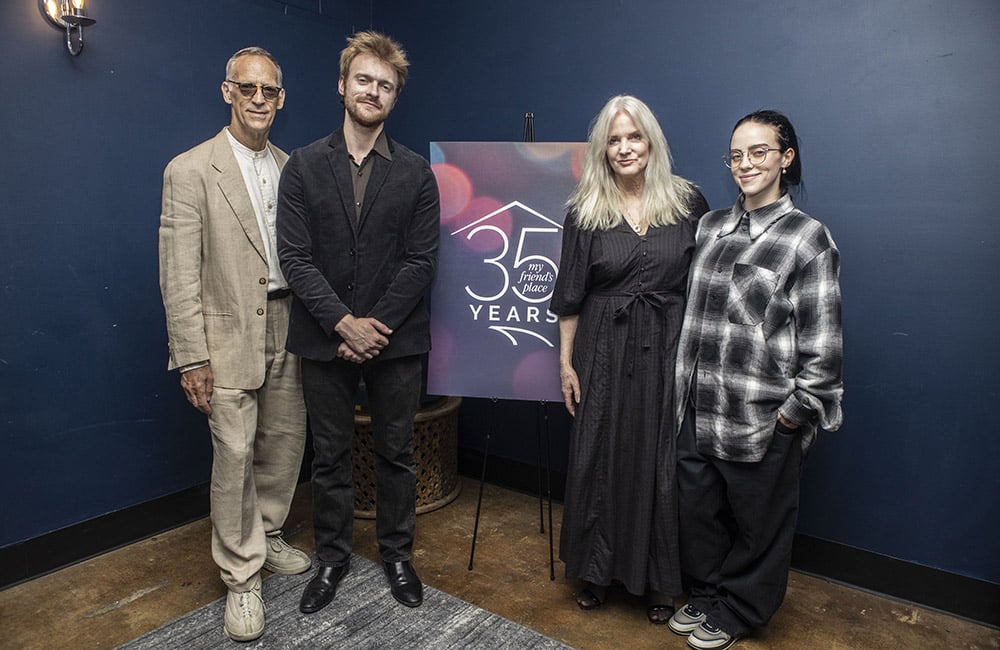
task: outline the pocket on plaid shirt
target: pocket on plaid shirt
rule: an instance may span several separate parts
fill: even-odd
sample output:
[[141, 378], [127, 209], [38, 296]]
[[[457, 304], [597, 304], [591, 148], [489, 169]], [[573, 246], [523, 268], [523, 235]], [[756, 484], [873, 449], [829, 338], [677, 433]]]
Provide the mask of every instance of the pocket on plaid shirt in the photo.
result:
[[756, 326], [764, 320], [768, 305], [777, 288], [779, 275], [772, 270], [754, 265], [736, 263], [734, 266], [730, 290], [730, 299], [727, 312], [730, 323]]

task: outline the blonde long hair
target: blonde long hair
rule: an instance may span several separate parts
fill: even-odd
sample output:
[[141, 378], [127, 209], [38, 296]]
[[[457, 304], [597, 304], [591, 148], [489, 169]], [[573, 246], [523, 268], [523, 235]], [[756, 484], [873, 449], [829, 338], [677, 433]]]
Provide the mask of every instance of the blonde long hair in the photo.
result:
[[694, 184], [672, 173], [672, 161], [666, 138], [653, 113], [645, 103], [633, 96], [620, 95], [611, 98], [591, 123], [581, 179], [566, 204], [567, 208], [575, 212], [579, 228], [586, 230], [604, 230], [616, 227], [624, 221], [623, 195], [615, 183], [613, 172], [607, 159], [607, 144], [612, 122], [619, 113], [625, 113], [631, 117], [649, 144], [649, 159], [645, 174], [642, 202], [644, 215], [651, 226], [673, 225], [686, 216], [689, 203], [694, 194]]

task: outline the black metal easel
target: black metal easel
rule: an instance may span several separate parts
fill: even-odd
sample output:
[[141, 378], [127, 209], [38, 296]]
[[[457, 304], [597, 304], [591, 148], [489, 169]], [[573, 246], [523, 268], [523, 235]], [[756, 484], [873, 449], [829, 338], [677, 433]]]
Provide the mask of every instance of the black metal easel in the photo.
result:
[[[548, 503], [549, 552], [550, 570], [550, 580], [555, 581], [554, 564], [554, 546], [552, 522], [550, 443], [549, 421], [546, 401], [542, 399], [539, 403], [539, 423], [536, 427], [538, 447], [538, 488], [540, 533], [545, 533], [545, 516], [543, 499], [542, 470], [541, 460], [544, 434], [545, 446], [545, 487]], [[472, 571], [478, 531], [489, 450], [489, 444], [497, 418], [496, 414], [497, 398], [491, 398], [490, 416], [485, 441], [473, 536], [470, 553], [468, 570]], [[522, 142], [534, 142], [533, 112], [525, 112]]]
[[[547, 498], [548, 518], [550, 580], [555, 581], [554, 564], [554, 540], [552, 520], [551, 468], [549, 419], [547, 410], [548, 402], [543, 400], [539, 402], [538, 412], [540, 423], [536, 426], [538, 462], [539, 533], [545, 534], [545, 514], [544, 499]], [[470, 552], [468, 570], [472, 571], [474, 564], [474, 556], [476, 547], [489, 452], [489, 446], [497, 418], [496, 413], [498, 398], [491, 398], [489, 420], [485, 440], [473, 535]], [[543, 496], [542, 462], [543, 438], [544, 436], [545, 466], [545, 487]]]
[[477, 502], [473, 537], [471, 546], [468, 570], [472, 571], [479, 524], [483, 493], [485, 481], [490, 439], [496, 422], [496, 412], [497, 398], [491, 398], [491, 402], [489, 422], [486, 434], [480, 483]]
[[550, 434], [547, 401], [543, 400], [538, 403], [542, 424], [537, 428], [538, 436], [538, 450], [539, 454], [538, 465], [539, 495], [540, 523], [540, 532], [545, 533], [543, 515], [541, 473], [541, 464], [542, 436], [544, 432], [545, 448], [545, 468], [546, 492], [548, 507], [549, 558], [550, 562], [550, 580], [555, 581], [554, 566], [554, 547], [552, 517], [551, 470], [550, 455]]

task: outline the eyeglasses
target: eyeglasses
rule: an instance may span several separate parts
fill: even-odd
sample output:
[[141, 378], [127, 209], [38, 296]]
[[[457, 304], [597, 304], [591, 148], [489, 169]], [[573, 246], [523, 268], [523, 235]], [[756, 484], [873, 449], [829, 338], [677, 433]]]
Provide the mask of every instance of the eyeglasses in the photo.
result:
[[[770, 151], [783, 151], [779, 148], [769, 148], [762, 146], [751, 148], [745, 155], [753, 166], [762, 164]], [[733, 150], [722, 157], [725, 165], [730, 168], [735, 168], [740, 166], [744, 159], [744, 153], [739, 150]]]
[[227, 79], [226, 82], [235, 85], [239, 90], [243, 97], [248, 98], [254, 97], [259, 89], [265, 100], [271, 101], [277, 98], [282, 90], [282, 87], [252, 83], [250, 82], [239, 82]]

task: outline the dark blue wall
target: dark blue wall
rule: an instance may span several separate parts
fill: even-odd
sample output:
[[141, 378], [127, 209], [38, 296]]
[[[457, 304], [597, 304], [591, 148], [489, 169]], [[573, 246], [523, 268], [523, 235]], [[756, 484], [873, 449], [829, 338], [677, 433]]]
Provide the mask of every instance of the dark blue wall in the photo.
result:
[[[821, 436], [806, 468], [800, 533], [1000, 584], [999, 431], [989, 414], [1000, 393], [997, 292], [994, 281], [1000, 226], [991, 211], [995, 153], [1000, 150], [1000, 5], [994, 0], [904, 1], [662, 3], [657, 0], [589, 0], [413, 3], [396, 0], [321, 4], [334, 14], [317, 15], [312, 2], [277, 3], [269, 0], [177, 0], [161, 13], [147, 16], [148, 3], [96, 0], [89, 5], [98, 22], [81, 57], [72, 60], [30, 1], [0, 5], [0, 51], [6, 62], [0, 116], [6, 143], [0, 177], [0, 310], [0, 412], [3, 444], [0, 465], [0, 547], [206, 481], [210, 452], [203, 420], [183, 402], [175, 376], [168, 374], [155, 257], [161, 169], [170, 156], [214, 134], [229, 118], [217, 91], [225, 58], [238, 47], [255, 42], [271, 49], [284, 64], [289, 95], [272, 136], [289, 149], [321, 136], [337, 121], [334, 60], [346, 33], [372, 24], [397, 36], [411, 53], [412, 75], [389, 124], [391, 134], [423, 154], [434, 140], [519, 140], [524, 112], [534, 111], [536, 140], [582, 140], [590, 120], [610, 94], [630, 91], [653, 105], [671, 142], [679, 172], [701, 185], [713, 208], [731, 204], [736, 190], [720, 161], [734, 120], [750, 110], [771, 106], [788, 112], [799, 129], [808, 195], [802, 207], [828, 223], [842, 251], [846, 352], [846, 422], [840, 432]], [[493, 439], [494, 452], [534, 463], [534, 442], [513, 429]], [[516, 405], [530, 418], [535, 408]]]
[[[375, 12], [412, 52], [412, 77], [390, 122], [393, 134], [407, 140], [520, 140], [524, 112], [533, 110], [536, 140], [584, 140], [589, 121], [612, 93], [631, 92], [650, 102], [664, 126], [680, 173], [699, 183], [714, 208], [732, 204], [736, 188], [720, 160], [735, 120], [751, 110], [769, 106], [788, 112], [799, 131], [808, 195], [802, 206], [829, 225], [842, 252], [846, 358], [846, 421], [840, 432], [822, 435], [809, 459], [803, 486], [801, 533], [987, 581], [1000, 583], [1000, 427], [990, 415], [1000, 393], [997, 272], [1000, 235], [993, 189], [1000, 138], [1000, 6], [995, 0], [802, 2], [798, 0], [706, 2], [567, 0], [548, 2], [513, 0], [501, 3], [436, 3], [433, 15], [421, 3], [375, 2]], [[497, 453], [534, 462], [534, 443], [515, 429], [490, 441]], [[517, 406], [530, 418], [534, 408]]]
[[171, 157], [209, 137], [230, 121], [219, 87], [228, 57], [238, 48], [256, 43], [270, 50], [284, 66], [287, 101], [272, 130], [272, 141], [289, 150], [319, 137], [342, 118], [336, 96], [337, 58], [346, 34], [369, 24], [369, 2], [337, 2], [333, 13], [317, 14], [317, 2], [279, 3], [266, 0], [178, 0], [162, 6], [129, 0], [103, 0], [87, 4], [98, 24], [87, 32], [84, 53], [73, 59], [64, 48], [62, 35], [43, 20], [33, 0], [0, 4], [0, 54], [6, 99], [0, 105], [3, 150], [0, 177], [0, 450], [0, 547], [208, 481], [211, 450], [204, 418], [185, 404], [175, 373], [166, 373], [166, 336], [157, 280], [156, 241], [163, 167]]

